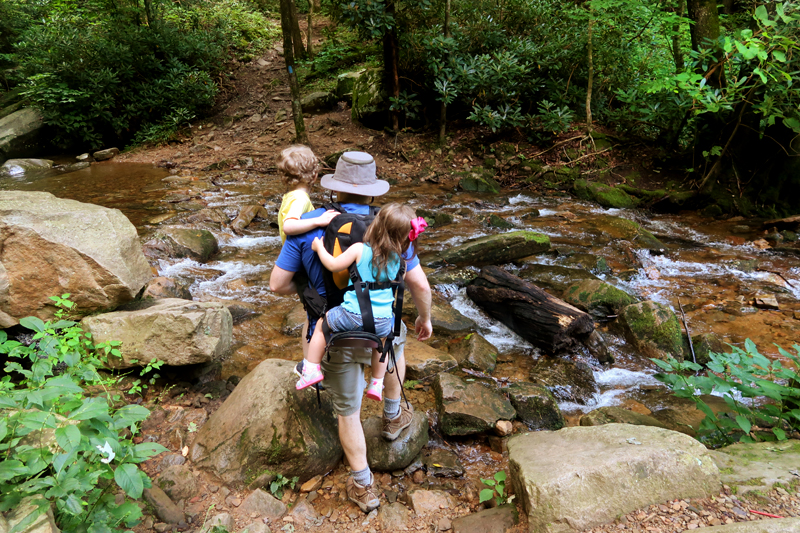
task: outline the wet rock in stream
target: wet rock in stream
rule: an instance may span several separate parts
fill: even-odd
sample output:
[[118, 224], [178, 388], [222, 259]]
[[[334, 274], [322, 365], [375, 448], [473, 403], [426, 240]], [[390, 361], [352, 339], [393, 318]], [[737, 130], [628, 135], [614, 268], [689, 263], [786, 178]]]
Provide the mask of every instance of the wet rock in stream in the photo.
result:
[[491, 373], [496, 369], [498, 349], [478, 333], [474, 332], [464, 337], [461, 341], [455, 344], [450, 347], [450, 354], [455, 357], [459, 364], [465, 367], [484, 372]]
[[642, 356], [666, 360], [670, 356], [682, 361], [684, 352], [684, 344], [681, 326], [676, 315], [667, 306], [651, 301], [646, 301], [625, 307], [621, 310], [619, 323], [622, 327], [626, 337]]
[[575, 268], [568, 268], [563, 266], [535, 264], [526, 263], [518, 272], [519, 277], [528, 281], [543, 289], [556, 295], [560, 295], [571, 285], [576, 282], [583, 280], [594, 280], [599, 279], [594, 275], [586, 270]]
[[638, 299], [608, 283], [596, 280], [583, 280], [570, 285], [565, 291], [563, 297], [566, 302], [590, 314], [597, 320], [608, 320], [615, 317], [621, 309], [628, 305], [636, 303]]
[[423, 459], [425, 466], [429, 475], [440, 477], [460, 477], [464, 475], [465, 471], [463, 466], [456, 453], [446, 449], [435, 449], [428, 452]]
[[550, 250], [550, 238], [546, 235], [530, 231], [516, 231], [483, 237], [469, 241], [462, 245], [446, 249], [434, 254], [425, 255], [421, 259], [426, 266], [454, 265], [470, 265], [477, 266], [491, 264], [502, 264], [532, 255]]
[[192, 300], [192, 296], [188, 288], [188, 284], [166, 277], [161, 276], [151, 280], [145, 288], [142, 298], [160, 299], [173, 298]]
[[535, 384], [546, 387], [557, 400], [586, 404], [590, 402], [599, 391], [598, 386], [591, 368], [586, 362], [557, 357], [540, 357], [536, 362], [530, 372], [531, 381]]
[[[474, 321], [466, 317], [457, 310], [452, 307], [446, 299], [437, 293], [433, 293], [432, 297], [431, 312], [431, 321], [434, 333], [440, 335], [446, 335], [461, 334], [475, 330], [477, 326]], [[404, 301], [403, 314], [413, 321], [418, 316], [418, 312], [411, 297], [407, 297]]]
[[634, 412], [623, 408], [610, 406], [593, 410], [581, 417], [580, 422], [580, 426], [598, 426], [613, 423], [619, 423], [657, 427], [665, 429], [671, 429], [665, 424], [661, 422], [654, 417]]
[[406, 380], [421, 380], [449, 370], [455, 368], [458, 364], [455, 358], [449, 354], [431, 347], [412, 338], [408, 338], [404, 348], [404, 354], [406, 361]]
[[517, 413], [517, 417], [530, 428], [536, 430], [540, 429], [557, 430], [565, 426], [566, 422], [553, 394], [544, 386], [526, 382], [517, 382], [504, 389]]
[[174, 258], [182, 258], [186, 257], [201, 262], [207, 261], [219, 248], [217, 240], [210, 231], [176, 227], [159, 227], [154, 236], [146, 241], [142, 246], [145, 255], [152, 260]]
[[611, 216], [603, 216], [592, 220], [587, 224], [592, 228], [615, 239], [620, 239], [628, 241], [638, 248], [641, 248], [653, 251], [660, 252], [667, 248], [665, 244], [658, 239], [636, 222], [619, 217]]

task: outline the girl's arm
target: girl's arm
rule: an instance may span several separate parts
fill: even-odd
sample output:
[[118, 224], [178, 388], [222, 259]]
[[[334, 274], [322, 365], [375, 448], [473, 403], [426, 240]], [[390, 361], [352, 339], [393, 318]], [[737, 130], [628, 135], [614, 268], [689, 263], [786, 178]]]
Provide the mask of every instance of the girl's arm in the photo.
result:
[[350, 246], [347, 250], [335, 258], [325, 249], [321, 239], [315, 238], [312, 244], [312, 248], [318, 255], [323, 265], [331, 272], [336, 272], [347, 269], [352, 264], [358, 262], [361, 258], [363, 247], [363, 243], [357, 243]]
[[315, 228], [327, 226], [334, 217], [340, 214], [338, 211], [332, 210], [328, 210], [317, 218], [303, 219], [292, 218], [284, 220], [283, 225], [283, 230], [286, 235], [297, 235], [305, 233]]

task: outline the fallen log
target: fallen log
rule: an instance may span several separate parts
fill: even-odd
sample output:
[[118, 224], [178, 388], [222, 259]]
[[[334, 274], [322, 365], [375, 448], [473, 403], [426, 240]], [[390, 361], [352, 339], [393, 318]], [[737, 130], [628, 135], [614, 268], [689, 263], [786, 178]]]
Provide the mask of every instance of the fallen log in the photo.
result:
[[578, 344], [587, 344], [594, 329], [594, 323], [591, 316], [553, 296], [536, 286], [495, 266], [487, 266], [482, 269], [480, 274], [467, 288], [467, 294], [474, 302], [526, 340], [551, 355], [574, 347]]

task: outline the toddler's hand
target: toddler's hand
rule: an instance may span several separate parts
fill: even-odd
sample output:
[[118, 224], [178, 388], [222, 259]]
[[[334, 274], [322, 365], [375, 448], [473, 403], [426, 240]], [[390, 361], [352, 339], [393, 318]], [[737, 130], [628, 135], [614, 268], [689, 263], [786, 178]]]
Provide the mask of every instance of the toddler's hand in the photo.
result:
[[318, 253], [320, 249], [324, 248], [322, 241], [319, 237], [315, 237], [313, 241], [311, 246], [313, 251]]
[[337, 210], [328, 210], [315, 220], [317, 220], [317, 226], [320, 227], [327, 226], [334, 218], [340, 214]]

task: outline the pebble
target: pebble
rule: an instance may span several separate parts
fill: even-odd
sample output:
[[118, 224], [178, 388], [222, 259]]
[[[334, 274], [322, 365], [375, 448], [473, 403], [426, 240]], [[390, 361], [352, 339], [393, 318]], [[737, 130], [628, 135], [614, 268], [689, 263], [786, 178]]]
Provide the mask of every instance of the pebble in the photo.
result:
[[172, 526], [168, 524], [164, 523], [156, 523], [153, 527], [154, 530], [159, 533], [164, 533], [167, 531], [171, 530]]

